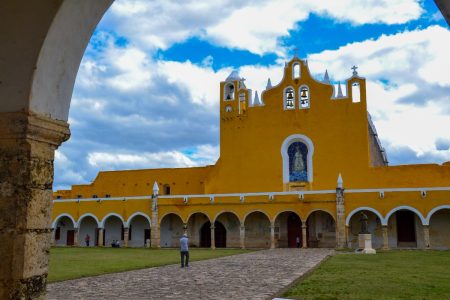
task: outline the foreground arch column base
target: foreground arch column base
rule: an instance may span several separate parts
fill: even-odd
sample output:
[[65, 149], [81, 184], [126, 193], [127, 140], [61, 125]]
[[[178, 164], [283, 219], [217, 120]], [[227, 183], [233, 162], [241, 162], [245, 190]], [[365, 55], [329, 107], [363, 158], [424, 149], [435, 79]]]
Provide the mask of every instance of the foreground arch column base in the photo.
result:
[[51, 208], [54, 152], [61, 143], [69, 138], [70, 134], [67, 122], [53, 120], [41, 115], [22, 112], [16, 113], [0, 113], [0, 251], [3, 260], [0, 266], [0, 299], [38, 299], [44, 297], [48, 270], [48, 254], [50, 247], [52, 234], [51, 225]]

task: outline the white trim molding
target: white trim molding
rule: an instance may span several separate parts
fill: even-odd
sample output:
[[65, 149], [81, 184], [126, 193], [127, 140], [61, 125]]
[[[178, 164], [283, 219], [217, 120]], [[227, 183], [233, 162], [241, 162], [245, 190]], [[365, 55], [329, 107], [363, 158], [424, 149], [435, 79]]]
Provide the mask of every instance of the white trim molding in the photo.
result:
[[422, 223], [422, 225], [428, 225], [428, 223], [427, 221], [420, 212], [416, 208], [409, 206], [399, 206], [392, 209], [392, 210], [388, 212], [385, 218], [386, 226], [388, 222], [390, 217], [396, 212], [400, 210], [408, 210], [413, 212], [417, 214], [417, 215], [420, 219]]
[[60, 218], [64, 217], [68, 217], [72, 222], [74, 229], [78, 228], [77, 223], [71, 215], [66, 213], [61, 213], [63, 214], [58, 215], [55, 219], [52, 224], [52, 228], [55, 229], [58, 221], [59, 221]]
[[130, 223], [134, 217], [138, 216], [142, 216], [143, 217], [148, 221], [150, 226], [152, 225], [151, 218], [146, 214], [142, 212], [138, 211], [129, 216], [126, 222], [125, 223], [124, 227], [129, 228]]
[[352, 216], [358, 212], [363, 211], [369, 211], [375, 214], [380, 220], [382, 225], [385, 226], [387, 225], [387, 220], [384, 219], [380, 212], [379, 213], [376, 209], [369, 207], [358, 207], [352, 211], [347, 215], [345, 225], [349, 227], [349, 223]]
[[90, 213], [86, 213], [84, 214], [78, 218], [77, 223], [77, 228], [80, 228], [81, 223], [84, 218], [87, 217], [91, 217], [96, 221], [97, 225], [97, 227], [100, 227], [100, 223], [98, 219], [94, 214]]
[[430, 211], [427, 216], [426, 219], [426, 224], [429, 225], [431, 218], [433, 214], [440, 210], [447, 209], [449, 209], [450, 211], [450, 205], [441, 205], [436, 207], [431, 210]]
[[305, 143], [308, 149], [307, 158], [307, 166], [308, 182], [313, 182], [313, 160], [314, 146], [310, 138], [304, 135], [300, 134], [294, 134], [287, 137], [283, 142], [281, 146], [281, 153], [283, 165], [283, 183], [289, 183], [289, 162], [288, 149], [291, 144], [295, 142], [300, 142]]
[[126, 227], [126, 223], [121, 215], [120, 215], [116, 213], [112, 212], [113, 213], [110, 213], [104, 216], [101, 222], [100, 223], [100, 228], [104, 228], [105, 221], [110, 217], [113, 216], [117, 217], [121, 220], [124, 227]]

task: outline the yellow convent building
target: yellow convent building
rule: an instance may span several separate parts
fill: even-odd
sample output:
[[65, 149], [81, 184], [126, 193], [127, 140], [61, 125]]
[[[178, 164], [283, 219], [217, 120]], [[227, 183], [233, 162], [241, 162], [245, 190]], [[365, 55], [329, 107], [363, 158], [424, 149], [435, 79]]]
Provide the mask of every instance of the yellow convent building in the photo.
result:
[[265, 91], [251, 101], [252, 91], [246, 87], [242, 78], [234, 71], [220, 86], [220, 157], [215, 165], [192, 168], [135, 170], [101, 172], [91, 184], [73, 186], [71, 190], [62, 190], [54, 193], [52, 221], [54, 244], [86, 246], [86, 236], [90, 237], [89, 246], [108, 246], [115, 240], [119, 240], [122, 246], [177, 247], [180, 236], [187, 230], [192, 246], [205, 247], [294, 247], [298, 237], [303, 247], [358, 248], [359, 218], [362, 211], [368, 216], [368, 230], [372, 235], [374, 248], [450, 248], [450, 161], [442, 164], [388, 166], [387, 159], [367, 110], [365, 78], [359, 77], [355, 67], [345, 86], [336, 88], [329, 82], [327, 73], [321, 82], [311, 76], [306, 62], [295, 57], [284, 67], [284, 77], [278, 85], [272, 86], [269, 80]]

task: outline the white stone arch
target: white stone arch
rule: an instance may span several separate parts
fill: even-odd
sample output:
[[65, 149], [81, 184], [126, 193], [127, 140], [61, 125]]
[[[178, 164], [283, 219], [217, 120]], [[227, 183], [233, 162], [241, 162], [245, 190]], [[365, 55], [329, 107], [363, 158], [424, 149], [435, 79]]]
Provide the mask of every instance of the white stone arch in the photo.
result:
[[279, 211], [271, 221], [270, 219], [271, 223], [275, 223], [276, 220], [281, 214], [286, 213], [295, 213], [299, 218], [303, 225], [304, 221], [302, 219], [301, 215], [297, 212], [293, 210], [289, 209], [284, 210], [280, 211]]
[[208, 213], [207, 213], [203, 211], [195, 211], [197, 212], [192, 212], [192, 213], [188, 215], [187, 219], [185, 220], [182, 219], [185, 224], [187, 224], [192, 216], [198, 213], [200, 214], [204, 214], [208, 219], [209, 222], [211, 222], [211, 218]]
[[176, 215], [180, 219], [182, 223], [185, 223], [183, 219], [177, 212], [171, 211], [169, 212], [168, 212], [162, 215], [159, 219], [159, 225], [163, 220], [164, 218], [171, 214]]
[[428, 225], [428, 223], [427, 221], [420, 212], [416, 208], [409, 206], [400, 206], [396, 207], [387, 213], [387, 214], [384, 221], [385, 221], [385, 224], [382, 223], [382, 225], [387, 225], [390, 217], [396, 212], [400, 210], [408, 210], [414, 212], [418, 216], [422, 223], [422, 225]]
[[[291, 76], [292, 74], [292, 78], [293, 80], [297, 79], [300, 79], [301, 77], [301, 65], [300, 61], [295, 61], [292, 65], [292, 72]], [[297, 67], [298, 69], [298, 76], [296, 76], [297, 74], [296, 75]]]
[[234, 215], [239, 221], [241, 224], [241, 220], [238, 214], [235, 212], [231, 210], [223, 210], [219, 212], [214, 216], [212, 223], [211, 221], [211, 224], [214, 224], [220, 215], [224, 214], [225, 213], [230, 213]]
[[305, 143], [308, 149], [307, 158], [308, 182], [313, 182], [313, 161], [314, 147], [313, 143], [310, 138], [304, 135], [300, 134], [294, 134], [287, 137], [283, 142], [281, 146], [281, 153], [283, 164], [283, 183], [289, 183], [289, 162], [288, 149], [291, 144], [295, 142], [300, 142]]
[[90, 213], [86, 213], [84, 214], [78, 218], [77, 224], [77, 228], [80, 228], [81, 223], [84, 218], [87, 217], [92, 217], [96, 222], [98, 227], [100, 227], [100, 223], [101, 224], [97, 217], [97, 216], [93, 215], [95, 214]]
[[345, 225], [348, 226], [351, 218], [353, 215], [361, 211], [369, 211], [375, 214], [379, 218], [382, 225], [385, 226], [387, 225], [387, 219], [383, 218], [382, 214], [377, 211], [376, 209], [369, 207], [359, 207], [355, 209], [348, 214], [346, 220]]
[[253, 213], [258, 212], [259, 212], [265, 215], [270, 223], [272, 224], [272, 221], [268, 214], [265, 211], [261, 210], [253, 210], [249, 212], [244, 216], [243, 220], [243, 224], [245, 224], [245, 222], [248, 216]]
[[100, 223], [100, 228], [104, 228], [104, 225], [107, 219], [112, 216], [118, 217], [122, 222], [123, 226], [125, 227], [126, 223], [121, 215], [118, 214], [113, 212], [114, 213], [110, 213], [106, 215], [105, 215]]
[[[311, 91], [309, 86], [305, 84], [303, 84], [299, 87], [298, 92], [298, 103], [299, 109], [309, 109], [311, 105]], [[305, 88], [307, 89], [308, 97], [307, 102], [308, 100], [308, 106], [306, 107], [302, 107], [301, 102], [301, 93], [303, 88]]]
[[55, 229], [57, 224], [59, 220], [60, 219], [64, 217], [68, 217], [72, 222], [74, 228], [78, 228], [78, 224], [77, 223], [71, 215], [67, 213], [63, 213], [59, 215], [55, 218], [55, 219], [52, 224], [52, 228]]
[[124, 227], [129, 227], [130, 224], [133, 218], [137, 216], [141, 216], [145, 218], [149, 223], [150, 227], [152, 225], [151, 220], [151, 218], [146, 214], [142, 212], [136, 212], [134, 213], [128, 217], [127, 221], [124, 223]]
[[[295, 90], [292, 86], [288, 86], [283, 89], [283, 106], [284, 110], [295, 110], [296, 106], [296, 94]], [[286, 103], [287, 99], [286, 92], [288, 89], [292, 89], [294, 99], [293, 100], [293, 108], [287, 108]]]
[[440, 210], [447, 209], [449, 209], [450, 211], [450, 205], [441, 205], [436, 207], [435, 207], [431, 210], [430, 211], [427, 216], [425, 220], [426, 220], [426, 223], [423, 223], [423, 225], [429, 225], [432, 215]]
[[311, 215], [316, 212], [323, 212], [329, 214], [332, 218], [335, 223], [336, 223], [336, 218], [334, 214], [330, 211], [326, 209], [322, 209], [318, 208], [319, 209], [314, 209], [308, 212], [307, 217], [306, 215], [305, 223]]

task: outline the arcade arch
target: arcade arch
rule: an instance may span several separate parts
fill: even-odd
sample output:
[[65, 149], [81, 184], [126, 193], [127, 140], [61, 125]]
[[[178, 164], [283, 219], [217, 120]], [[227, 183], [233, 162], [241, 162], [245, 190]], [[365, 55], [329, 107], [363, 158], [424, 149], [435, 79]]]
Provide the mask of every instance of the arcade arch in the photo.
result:
[[55, 220], [53, 224], [54, 230], [54, 241], [55, 245], [62, 246], [72, 246], [77, 245], [78, 238], [76, 235], [76, 223], [70, 215], [66, 214], [62, 214]]
[[[290, 248], [301, 247], [302, 243], [302, 222], [299, 216], [296, 212], [290, 211], [286, 211], [279, 213], [275, 218], [274, 225], [275, 237], [274, 235], [275, 243], [275, 247], [284, 248], [288, 247]], [[297, 245], [297, 239], [298, 237], [299, 245]]]
[[254, 211], [247, 214], [244, 219], [245, 233], [245, 247], [250, 248], [266, 248], [270, 247], [271, 242], [270, 237], [271, 223], [269, 217], [264, 213], [260, 211]]
[[308, 216], [306, 221], [307, 235], [306, 233], [307, 243], [308, 247], [313, 248], [332, 248], [336, 247], [336, 223], [331, 213], [323, 210], [313, 210]]
[[162, 248], [179, 247], [179, 240], [184, 232], [184, 225], [182, 219], [178, 214], [174, 213], [168, 213], [161, 218], [160, 225], [160, 245]]

